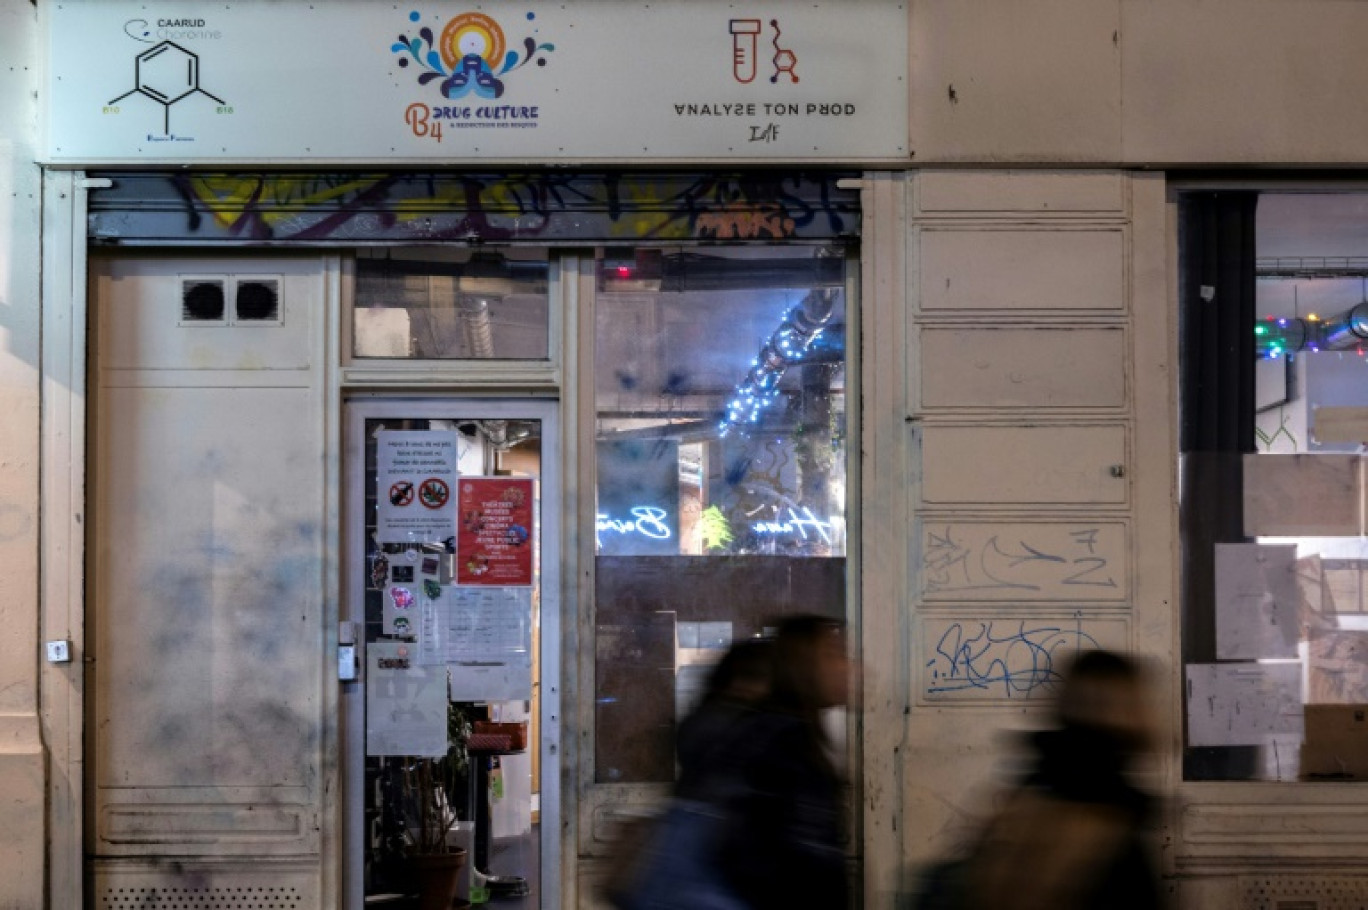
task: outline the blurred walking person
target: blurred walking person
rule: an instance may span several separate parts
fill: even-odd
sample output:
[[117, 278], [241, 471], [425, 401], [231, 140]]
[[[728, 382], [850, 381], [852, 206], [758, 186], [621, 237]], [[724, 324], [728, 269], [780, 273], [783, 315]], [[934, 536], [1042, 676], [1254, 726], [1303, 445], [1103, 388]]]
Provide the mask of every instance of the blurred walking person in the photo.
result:
[[773, 669], [774, 641], [755, 637], [735, 642], [711, 670], [702, 699], [678, 726], [676, 733], [676, 754], [679, 770], [675, 791], [676, 797], [683, 799], [710, 799], [721, 795], [709, 791], [716, 779], [734, 777], [744, 729], [769, 694]]
[[720, 861], [739, 794], [745, 787], [740, 770], [746, 749], [747, 734], [758, 708], [771, 689], [773, 641], [747, 638], [734, 644], [711, 671], [701, 703], [680, 723], [675, 737], [679, 772], [672, 798], [661, 817], [628, 824], [617, 839], [615, 868], [604, 888], [610, 904], [624, 910], [745, 910], [745, 904], [725, 877]]
[[1145, 836], [1152, 811], [1152, 799], [1129, 780], [1133, 760], [1154, 746], [1143, 675], [1139, 665], [1123, 655], [1101, 650], [1084, 652], [1065, 670], [1053, 712], [1054, 726], [1029, 736], [1032, 758], [1027, 773], [988, 822], [967, 858], [939, 864], [924, 882], [918, 907], [936, 910], [1153, 910], [1162, 906], [1158, 873], [1150, 858]]
[[846, 910], [848, 889], [841, 829], [841, 780], [831, 757], [835, 750], [822, 727], [822, 712], [846, 705], [850, 672], [844, 624], [829, 618], [804, 614], [782, 620], [775, 636], [770, 690], [756, 714], [744, 725], [738, 772], [742, 786], [735, 792], [727, 838], [720, 857], [724, 878], [749, 908], [764, 910], [807, 908], [814, 910]]

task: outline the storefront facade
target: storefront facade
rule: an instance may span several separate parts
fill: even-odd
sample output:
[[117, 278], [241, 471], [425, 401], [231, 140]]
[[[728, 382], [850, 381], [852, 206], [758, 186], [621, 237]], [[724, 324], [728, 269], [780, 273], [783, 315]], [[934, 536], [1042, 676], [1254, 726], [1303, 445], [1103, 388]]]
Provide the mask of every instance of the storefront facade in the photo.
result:
[[[378, 855], [393, 758], [425, 753], [395, 694], [443, 665], [451, 700], [529, 729], [530, 746], [499, 748], [500, 798], [484, 826], [531, 852], [485, 855], [529, 880], [537, 906], [594, 906], [618, 824], [662, 795], [672, 772], [669, 729], [711, 653], [789, 610], [844, 615], [860, 667], [859, 703], [847, 719], [852, 868], [865, 907], [893, 907], [913, 866], [940, 854], [973, 822], [1005, 759], [1002, 732], [1038, 724], [1059, 667], [1081, 644], [1118, 648], [1150, 660], [1161, 747], [1146, 782], [1166, 797], [1157, 844], [1166, 884], [1181, 907], [1348, 906], [1366, 894], [1364, 792], [1350, 764], [1323, 769], [1306, 704], [1359, 705], [1356, 663], [1328, 663], [1354, 626], [1344, 592], [1358, 584], [1360, 404], [1322, 352], [1357, 360], [1361, 172], [1368, 125], [1350, 113], [1368, 78], [1355, 38], [1368, 33], [1368, 11], [1348, 3], [1059, 1], [983, 4], [869, 1], [835, 6], [702, 4], [391, 8], [371, 4], [101, 5], [7, 2], [2, 8], [0, 251], [0, 903], [20, 907], [141, 906], [167, 900], [359, 907], [386, 883]], [[1189, 697], [1201, 685], [1213, 706], [1277, 706], [1246, 731], [1201, 721]], [[1271, 644], [1235, 634], [1241, 597], [1289, 608], [1254, 614], [1288, 631]], [[1279, 583], [1241, 587], [1241, 558], [1286, 569]], [[495, 554], [470, 551], [492, 514], [506, 518]], [[502, 505], [491, 510], [456, 488], [473, 476]], [[446, 624], [421, 611], [448, 599], [466, 611]], [[410, 484], [401, 468], [422, 447], [428, 470]], [[482, 650], [462, 651], [460, 630], [479, 629]]]

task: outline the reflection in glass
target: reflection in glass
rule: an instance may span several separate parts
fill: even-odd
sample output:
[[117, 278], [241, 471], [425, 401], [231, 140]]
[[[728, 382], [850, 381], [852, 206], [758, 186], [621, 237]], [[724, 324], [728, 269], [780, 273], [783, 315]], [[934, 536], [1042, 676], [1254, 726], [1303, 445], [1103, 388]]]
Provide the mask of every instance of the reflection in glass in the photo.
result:
[[604, 782], [663, 781], [674, 778], [673, 731], [712, 663], [733, 640], [763, 633], [780, 614], [806, 612], [845, 616], [847, 255], [840, 249], [813, 246], [737, 247], [608, 250], [599, 259], [595, 351], [596, 449], [597, 779]]

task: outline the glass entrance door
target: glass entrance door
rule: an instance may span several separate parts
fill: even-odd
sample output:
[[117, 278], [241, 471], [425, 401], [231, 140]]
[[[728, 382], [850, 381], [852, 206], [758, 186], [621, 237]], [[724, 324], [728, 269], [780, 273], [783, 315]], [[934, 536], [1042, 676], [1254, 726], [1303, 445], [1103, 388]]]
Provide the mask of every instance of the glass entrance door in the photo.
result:
[[418, 907], [424, 889], [454, 887], [455, 906], [496, 900], [501, 908], [539, 907], [560, 893], [556, 834], [559, 829], [559, 577], [555, 404], [548, 402], [430, 400], [351, 402], [347, 407], [344, 605], [338, 657], [342, 682], [346, 732], [344, 879], [350, 907]]

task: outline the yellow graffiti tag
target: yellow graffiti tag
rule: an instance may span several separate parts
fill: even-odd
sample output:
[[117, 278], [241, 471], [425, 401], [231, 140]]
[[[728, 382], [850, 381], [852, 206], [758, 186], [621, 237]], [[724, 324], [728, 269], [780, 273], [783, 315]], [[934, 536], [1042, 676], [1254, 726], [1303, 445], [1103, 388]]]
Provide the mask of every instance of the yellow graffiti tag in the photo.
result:
[[222, 227], [229, 228], [250, 211], [272, 226], [285, 218], [296, 216], [297, 212], [276, 210], [262, 204], [265, 199], [276, 205], [306, 206], [327, 203], [340, 198], [353, 197], [374, 187], [384, 177], [368, 177], [336, 183], [322, 181], [302, 182], [295, 178], [212, 176], [194, 176], [189, 182], [192, 193]]

